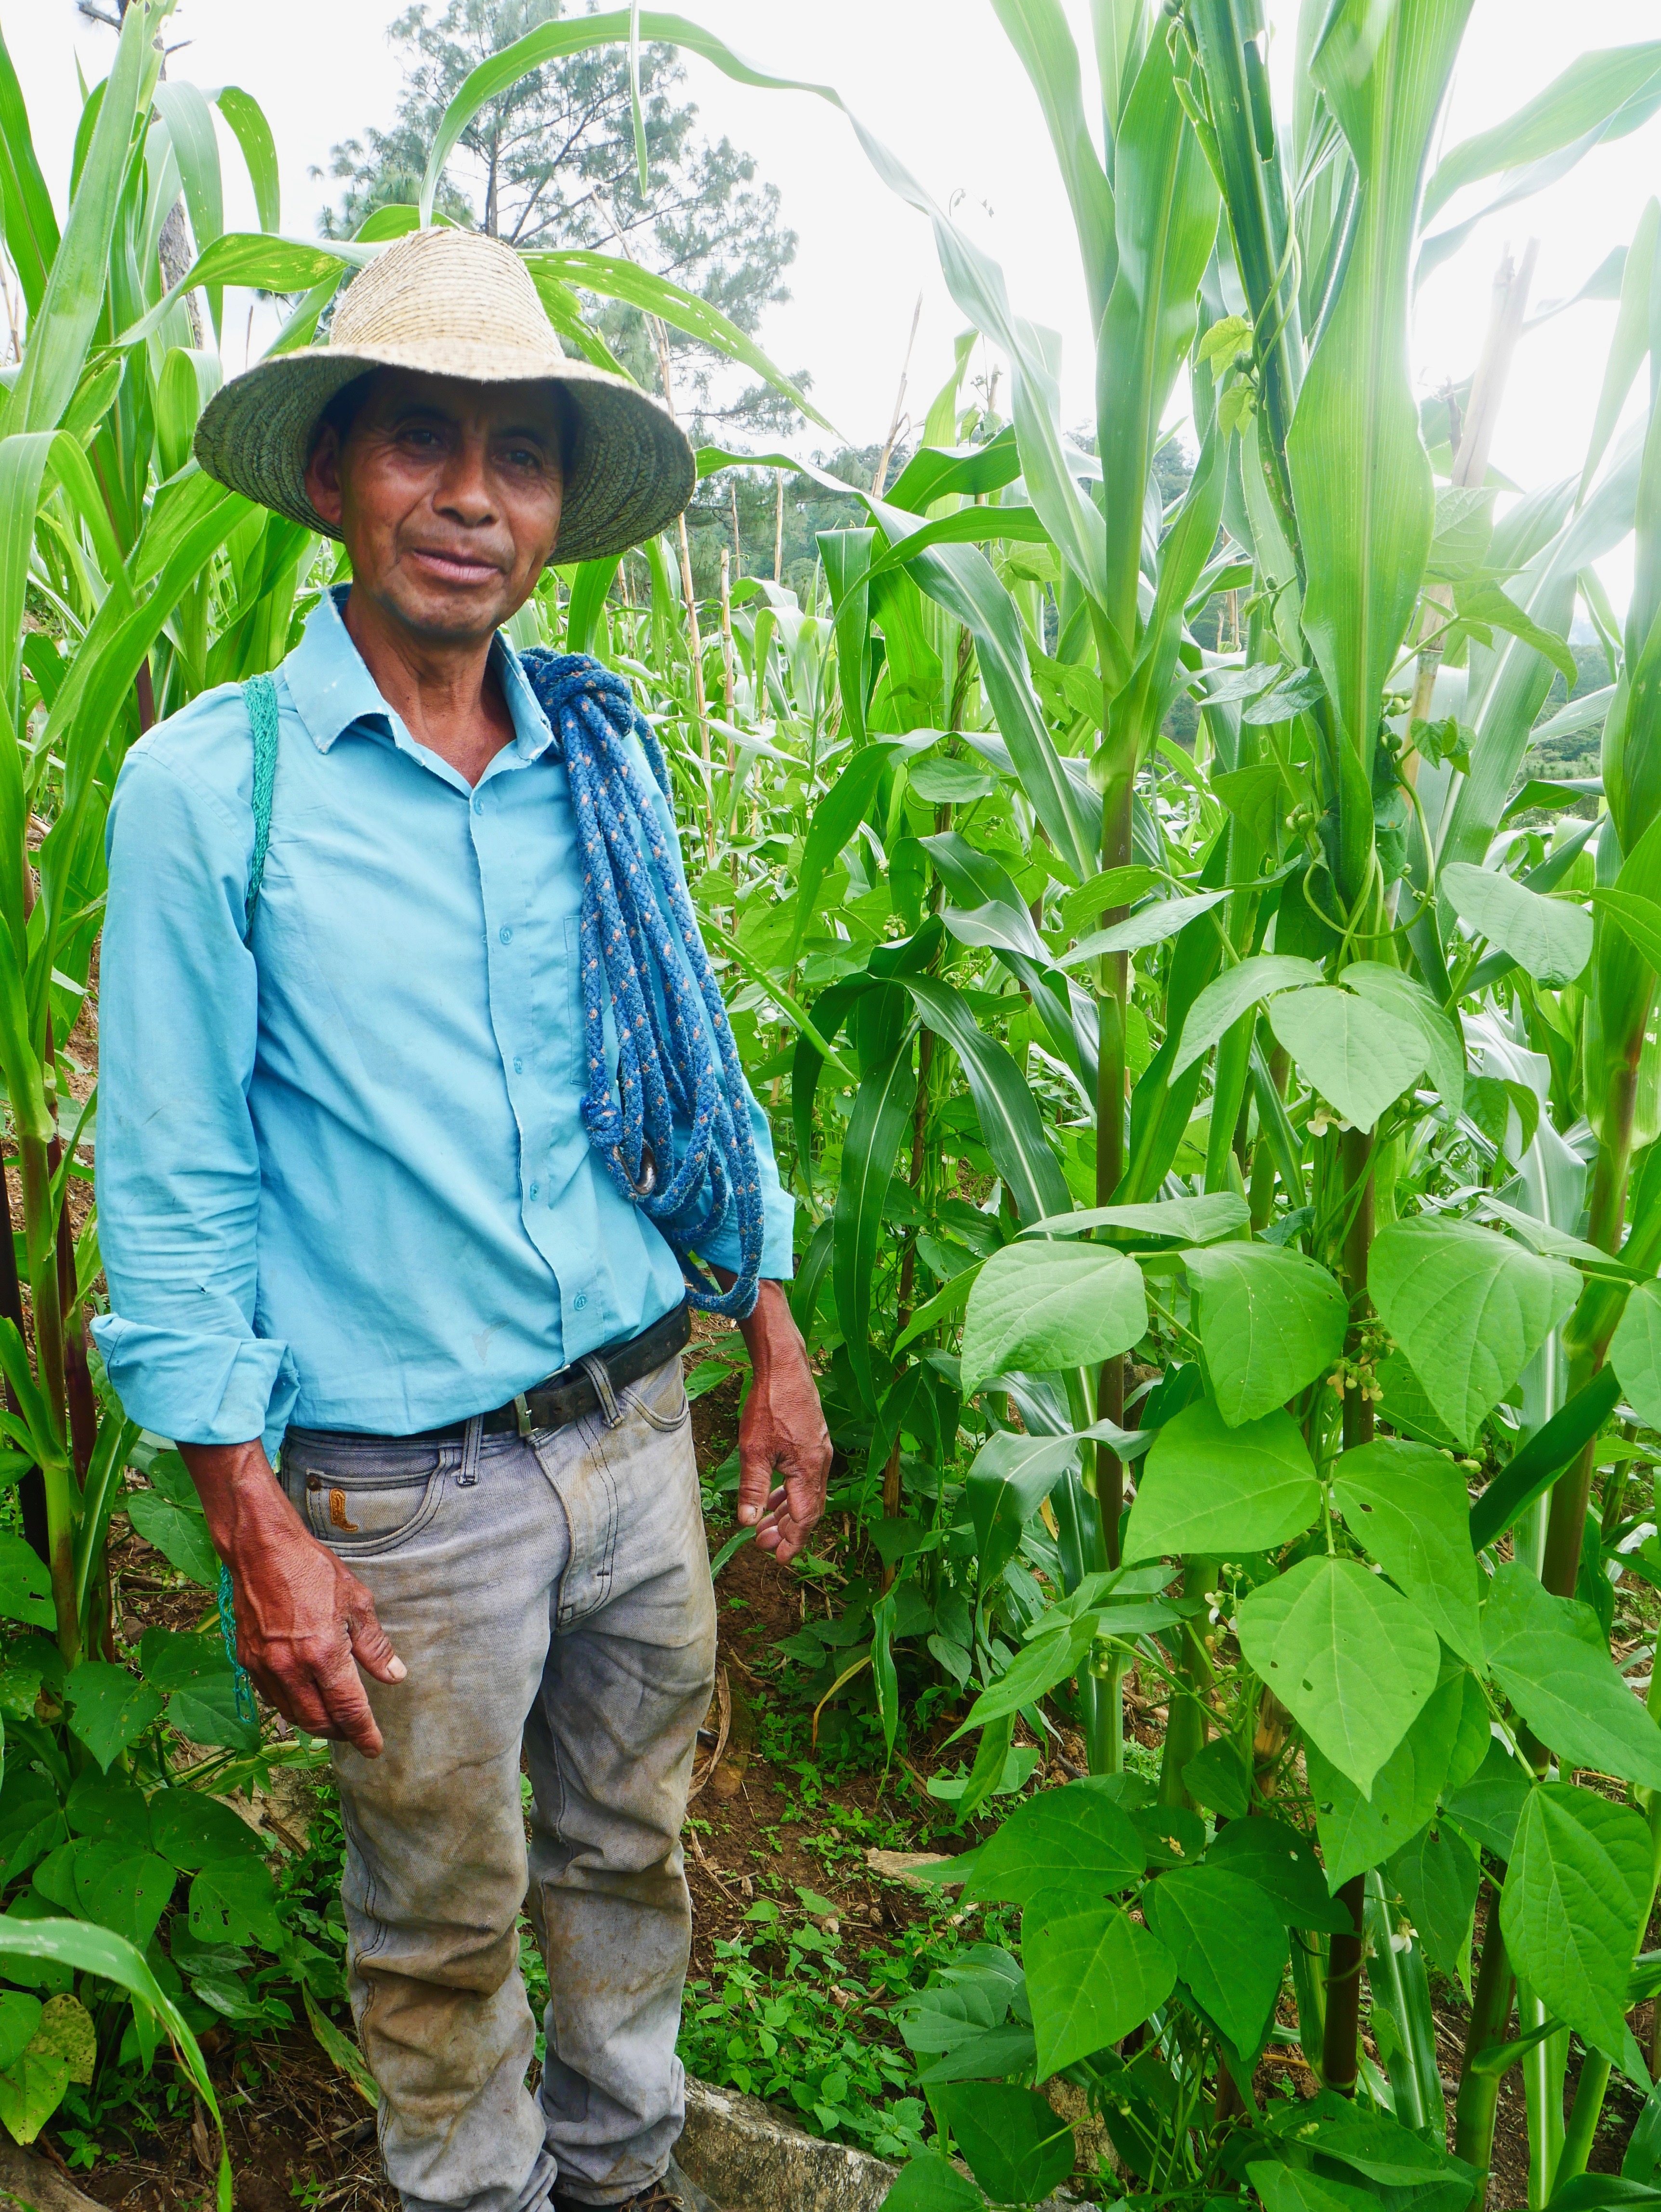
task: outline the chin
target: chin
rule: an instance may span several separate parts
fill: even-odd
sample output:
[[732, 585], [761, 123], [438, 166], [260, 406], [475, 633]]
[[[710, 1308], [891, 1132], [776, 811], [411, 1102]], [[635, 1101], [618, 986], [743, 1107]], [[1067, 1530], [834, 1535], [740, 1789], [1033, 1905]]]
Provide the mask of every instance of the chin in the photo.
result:
[[412, 631], [435, 642], [463, 642], [489, 636], [515, 611], [511, 597], [495, 586], [445, 586], [429, 585], [397, 595], [394, 603], [399, 616]]

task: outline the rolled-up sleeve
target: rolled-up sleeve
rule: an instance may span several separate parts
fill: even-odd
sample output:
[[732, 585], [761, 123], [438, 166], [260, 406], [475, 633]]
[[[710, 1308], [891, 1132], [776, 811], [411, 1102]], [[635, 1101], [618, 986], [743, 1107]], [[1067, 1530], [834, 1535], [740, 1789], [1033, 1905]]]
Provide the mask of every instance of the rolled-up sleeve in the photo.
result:
[[[770, 1120], [746, 1082], [744, 1093], [759, 1170], [764, 1229], [760, 1274], [763, 1279], [789, 1280], [794, 1273], [794, 1200], [782, 1187], [777, 1167]], [[702, 1257], [717, 1266], [738, 1273], [741, 1256], [736, 1206], [731, 1203], [719, 1228], [702, 1238]], [[665, 834], [683, 889], [688, 885], [678, 832], [671, 811], [647, 768], [642, 754], [637, 771], [650, 792], [655, 817]], [[677, 1115], [675, 1127], [678, 1154], [691, 1139], [691, 1127]]]
[[[111, 1382], [130, 1417], [150, 1430], [186, 1443], [237, 1443], [260, 1437], [274, 1455], [293, 1407], [299, 1382], [287, 1346], [255, 1330], [260, 1164], [247, 1099], [259, 1027], [256, 968], [240, 932], [252, 829], [182, 763], [142, 744], [124, 764], [111, 808], [107, 836], [109, 887], [99, 978], [100, 1084], [96, 1152], [100, 1241], [113, 1310], [92, 1327]], [[247, 741], [227, 714], [226, 742]]]

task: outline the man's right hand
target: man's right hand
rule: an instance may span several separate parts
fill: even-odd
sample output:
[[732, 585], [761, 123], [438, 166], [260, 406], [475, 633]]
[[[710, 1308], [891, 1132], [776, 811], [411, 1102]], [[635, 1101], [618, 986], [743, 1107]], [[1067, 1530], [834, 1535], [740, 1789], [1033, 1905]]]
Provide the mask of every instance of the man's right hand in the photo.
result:
[[318, 1737], [350, 1742], [368, 1758], [379, 1755], [383, 1742], [357, 1668], [389, 1686], [405, 1680], [407, 1671], [379, 1622], [369, 1591], [327, 1547], [313, 1538], [277, 1482], [259, 1441], [232, 1446], [180, 1444], [179, 1449], [198, 1491], [215, 1548], [231, 1568], [234, 1589], [239, 1657], [262, 1695], [293, 1723]]

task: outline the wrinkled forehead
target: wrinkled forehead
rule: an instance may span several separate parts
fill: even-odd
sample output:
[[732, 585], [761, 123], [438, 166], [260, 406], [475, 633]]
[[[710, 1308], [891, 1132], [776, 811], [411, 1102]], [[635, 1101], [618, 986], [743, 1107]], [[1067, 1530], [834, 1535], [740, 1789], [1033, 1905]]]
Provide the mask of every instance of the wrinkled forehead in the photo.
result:
[[514, 432], [536, 435], [556, 446], [560, 441], [568, 406], [559, 386], [549, 381], [485, 383], [395, 368], [379, 368], [350, 389], [356, 401], [352, 427], [383, 426], [418, 418], [490, 433]]

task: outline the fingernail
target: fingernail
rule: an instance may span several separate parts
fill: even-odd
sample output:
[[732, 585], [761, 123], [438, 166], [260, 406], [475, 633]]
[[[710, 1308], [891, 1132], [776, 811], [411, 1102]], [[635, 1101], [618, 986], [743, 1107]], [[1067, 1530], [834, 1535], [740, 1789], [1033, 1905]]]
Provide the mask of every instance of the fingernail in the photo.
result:
[[400, 1681], [406, 1678], [408, 1670], [405, 1663], [394, 1656], [389, 1665], [388, 1672], [391, 1679], [395, 1681]]
[[757, 1508], [751, 1504], [744, 1504], [739, 1507], [738, 1518], [741, 1524], [752, 1525], [757, 1518]]

